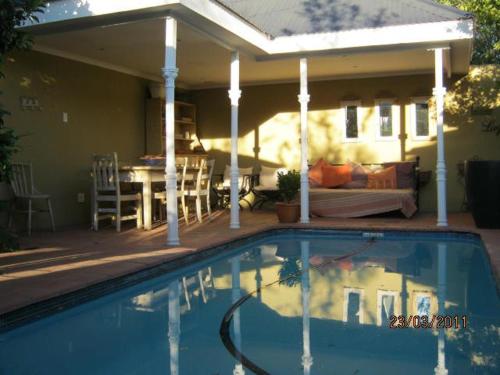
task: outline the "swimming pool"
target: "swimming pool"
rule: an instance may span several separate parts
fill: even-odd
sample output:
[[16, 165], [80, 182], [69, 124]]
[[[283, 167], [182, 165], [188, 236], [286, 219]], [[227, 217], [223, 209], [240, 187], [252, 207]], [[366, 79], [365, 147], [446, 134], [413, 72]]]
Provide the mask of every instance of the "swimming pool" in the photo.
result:
[[[202, 374], [213, 375], [261, 373], [278, 374], [446, 374], [498, 374], [499, 359], [500, 302], [482, 244], [478, 238], [464, 234], [387, 232], [289, 231], [266, 234], [212, 258], [127, 288], [0, 334], [0, 374]], [[429, 328], [430, 324], [449, 328]]]

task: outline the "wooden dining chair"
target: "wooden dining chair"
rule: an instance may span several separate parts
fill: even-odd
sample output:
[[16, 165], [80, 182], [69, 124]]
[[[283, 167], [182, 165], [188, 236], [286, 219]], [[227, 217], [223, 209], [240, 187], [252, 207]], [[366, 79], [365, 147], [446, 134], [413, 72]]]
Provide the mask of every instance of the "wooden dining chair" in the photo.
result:
[[[142, 196], [140, 193], [126, 194], [121, 194], [117, 152], [107, 155], [94, 155], [92, 167], [93, 187], [93, 229], [97, 232], [99, 224], [99, 220], [110, 218], [115, 219], [116, 231], [121, 232], [121, 221], [136, 219], [137, 228], [142, 228]], [[134, 202], [133, 214], [123, 215], [122, 204], [123, 202]]]
[[[9, 227], [11, 227], [13, 220], [12, 214], [15, 212], [26, 213], [28, 216], [27, 227], [28, 235], [31, 235], [32, 225], [32, 213], [48, 213], [50, 217], [52, 231], [55, 231], [54, 217], [51, 202], [50, 195], [39, 192], [35, 187], [33, 176], [33, 169], [31, 163], [13, 163], [10, 178], [11, 186], [15, 196], [15, 199], [12, 204], [12, 212], [9, 217]], [[33, 209], [33, 202], [38, 200], [45, 201], [46, 203], [47, 209]], [[18, 207], [18, 203], [22, 201], [28, 202], [27, 209], [21, 208]]]
[[209, 218], [211, 215], [211, 207], [210, 196], [212, 188], [211, 183], [215, 160], [211, 159], [212, 160], [202, 160], [195, 178], [192, 184], [185, 184], [183, 188], [183, 192], [181, 200], [183, 205], [188, 212], [188, 207], [186, 203], [186, 199], [191, 200], [195, 200], [196, 210], [196, 214], [198, 222], [202, 223], [202, 198], [205, 198], [207, 211]]

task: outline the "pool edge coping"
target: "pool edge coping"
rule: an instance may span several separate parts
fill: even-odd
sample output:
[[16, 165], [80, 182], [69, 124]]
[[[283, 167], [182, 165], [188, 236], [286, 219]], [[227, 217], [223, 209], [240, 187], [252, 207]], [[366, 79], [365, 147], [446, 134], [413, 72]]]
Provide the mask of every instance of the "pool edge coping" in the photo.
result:
[[[196, 248], [192, 248], [192, 252], [180, 255], [175, 255], [170, 259], [160, 261], [155, 264], [140, 267], [136, 270], [119, 275], [106, 277], [102, 280], [71, 290], [65, 291], [50, 297], [35, 301], [23, 306], [17, 307], [0, 315], [0, 334], [82, 304], [99, 298], [114, 292], [166, 274], [173, 271], [177, 268], [185, 267], [195, 262], [202, 261], [210, 257], [220, 255], [230, 247], [242, 245], [251, 238], [256, 236], [263, 237], [277, 231], [299, 230], [304, 231], [315, 231], [319, 230], [347, 232], [368, 231], [427, 233], [445, 233], [467, 235], [472, 235], [480, 239], [483, 245], [496, 287], [498, 293], [500, 289], [500, 276], [493, 264], [491, 255], [481, 234], [475, 231], [461, 228], [405, 228], [374, 226], [340, 227], [335, 227], [323, 225], [291, 224], [274, 224], [265, 228], [261, 228], [237, 235], [229, 240], [216, 241], [210, 244]], [[174, 249], [179, 246], [173, 246], [167, 248]]]

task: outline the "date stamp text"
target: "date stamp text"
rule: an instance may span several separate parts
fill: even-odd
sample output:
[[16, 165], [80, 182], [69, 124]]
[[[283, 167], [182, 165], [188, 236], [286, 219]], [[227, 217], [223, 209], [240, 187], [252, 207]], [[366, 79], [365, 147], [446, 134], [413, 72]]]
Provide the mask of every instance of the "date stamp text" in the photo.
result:
[[412, 328], [435, 329], [466, 329], [468, 324], [468, 317], [465, 315], [434, 315], [430, 316], [424, 315], [411, 315], [407, 316], [401, 315], [390, 315], [389, 328], [393, 329]]

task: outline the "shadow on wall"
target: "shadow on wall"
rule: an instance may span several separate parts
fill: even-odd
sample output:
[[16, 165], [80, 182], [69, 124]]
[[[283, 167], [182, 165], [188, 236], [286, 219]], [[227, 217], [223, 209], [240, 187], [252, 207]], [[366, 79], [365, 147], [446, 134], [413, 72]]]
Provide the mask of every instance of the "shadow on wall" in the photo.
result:
[[[436, 162], [436, 136], [424, 141], [417, 141], [412, 138], [411, 119], [411, 97], [416, 97], [431, 91], [415, 84], [402, 94], [372, 88], [380, 83], [371, 83], [372, 93], [364, 93], [370, 89], [369, 82], [364, 90], [366, 80], [359, 80], [361, 103], [361, 141], [352, 143], [343, 142], [342, 125], [345, 119], [339, 104], [335, 105], [328, 91], [311, 84], [311, 96], [315, 102], [309, 113], [309, 160], [311, 164], [321, 157], [331, 162], [338, 163], [348, 160], [367, 163], [373, 163], [400, 160], [410, 160], [420, 155], [422, 169], [434, 171]], [[448, 172], [448, 202], [451, 211], [458, 211], [462, 206], [464, 193], [463, 182], [457, 172], [457, 163], [476, 155], [482, 158], [500, 158], [500, 132], [491, 130], [499, 128], [498, 109], [500, 103], [499, 92], [496, 87], [499, 76], [497, 66], [472, 67], [469, 75], [459, 80], [453, 79], [447, 83], [449, 90], [446, 98], [445, 129], [445, 143]], [[290, 107], [297, 108], [295, 87], [278, 85], [245, 88], [240, 107], [239, 140], [239, 162], [241, 167], [265, 165], [298, 169], [300, 164], [300, 112], [290, 111]], [[225, 90], [203, 90], [194, 94], [194, 99], [199, 105], [200, 138], [206, 149], [216, 160], [216, 170], [219, 174], [229, 162], [230, 150], [230, 113]], [[375, 136], [377, 122], [374, 97], [392, 97], [397, 99], [399, 123], [395, 122], [395, 130], [405, 135], [393, 141], [376, 141]], [[422, 192], [422, 211], [433, 211], [435, 207], [435, 175]], [[354, 98], [355, 94], [340, 96], [337, 102]], [[435, 134], [435, 116], [431, 116], [431, 134]], [[434, 105], [431, 99], [429, 113], [433, 113]], [[210, 95], [209, 106], [202, 102]], [[371, 99], [366, 95], [374, 95]], [[335, 86], [340, 86], [337, 80]]]
[[[298, 169], [300, 165], [300, 113], [285, 112], [276, 114], [253, 129], [246, 132], [241, 131], [238, 143], [239, 162], [241, 167], [254, 166], [260, 165], [285, 167]], [[338, 126], [332, 126], [332, 120], [339, 116], [336, 109], [326, 111], [312, 111], [309, 115], [309, 149], [310, 161], [312, 162], [322, 157], [332, 162], [342, 162], [348, 159], [363, 162], [373, 162], [382, 161], [373, 145], [363, 142], [356, 144], [342, 143], [342, 135]], [[216, 159], [217, 169], [222, 168], [223, 163], [229, 163], [230, 153], [230, 140], [227, 135], [218, 139], [202, 134], [200, 138], [206, 150]], [[399, 160], [399, 142], [394, 145], [389, 146], [395, 151], [392, 160]], [[361, 129], [361, 133], [365, 134], [368, 125], [364, 124]], [[371, 117], [373, 110], [369, 109], [364, 117]], [[204, 129], [200, 129], [200, 133], [204, 133]]]
[[[459, 170], [458, 164], [466, 160], [474, 158], [487, 159], [500, 159], [500, 92], [498, 88], [498, 82], [500, 78], [500, 69], [496, 66], [489, 65], [472, 67], [468, 75], [457, 81], [449, 88], [445, 103], [445, 155], [447, 167], [447, 182], [448, 206], [451, 211], [458, 211], [462, 209], [465, 195], [463, 178]], [[434, 171], [436, 158], [435, 136], [430, 141], [420, 145], [414, 142], [407, 149], [408, 157], [420, 155], [422, 168]], [[436, 183], [433, 177], [429, 184], [425, 189], [429, 198], [424, 201], [424, 209], [428, 210], [435, 207]]]
[[[299, 169], [300, 164], [300, 113], [286, 111], [280, 112], [254, 111], [249, 113], [245, 103], [240, 113], [238, 148], [241, 167], [264, 165]], [[380, 162], [391, 160], [399, 160], [401, 156], [401, 143], [397, 140], [391, 143], [383, 142], [373, 143], [374, 133], [372, 125], [376, 113], [372, 106], [363, 106], [360, 111], [360, 142], [344, 142], [342, 126], [344, 117], [343, 110], [336, 108], [309, 111], [308, 121], [309, 131], [309, 159], [311, 163], [321, 158], [337, 163], [349, 160], [367, 163]], [[229, 163], [231, 139], [229, 125], [229, 110], [220, 104], [221, 111], [207, 113], [202, 110], [198, 112], [200, 124], [199, 131], [200, 138], [205, 148], [216, 160], [216, 171], [223, 169], [224, 165]], [[252, 103], [249, 108], [261, 108], [261, 104]], [[211, 100], [219, 100], [215, 94]]]

